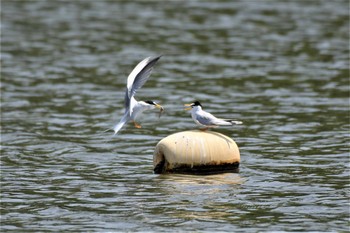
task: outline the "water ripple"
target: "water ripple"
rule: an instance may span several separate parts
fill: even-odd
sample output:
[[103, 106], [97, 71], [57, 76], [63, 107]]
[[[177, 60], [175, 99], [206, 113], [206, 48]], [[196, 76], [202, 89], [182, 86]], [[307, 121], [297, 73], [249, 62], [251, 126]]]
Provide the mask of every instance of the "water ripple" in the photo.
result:
[[[33, 2], [4, 1], [3, 6], [2, 31], [1, 134], [2, 228], [6, 231], [222, 231], [346, 231], [348, 218], [349, 138], [349, 60], [348, 47], [348, 3], [344, 1], [306, 2], [205, 2], [192, 1], [183, 3], [86, 1], [82, 2], [39, 1]], [[167, 135], [196, 127], [189, 114], [183, 110], [183, 104], [199, 99], [205, 109], [220, 117], [241, 120], [245, 123], [233, 128], [220, 128], [215, 130], [235, 139], [240, 148], [241, 158], [240, 173], [205, 176], [153, 174], [152, 155], [157, 142]], [[138, 99], [152, 99], [164, 105], [166, 113], [158, 120], [157, 112], [146, 114], [140, 122], [143, 127], [137, 130], [129, 123], [117, 136], [105, 131], [113, 126], [123, 115], [123, 99], [127, 75], [142, 57], [163, 54], [150, 79], [137, 94]]]

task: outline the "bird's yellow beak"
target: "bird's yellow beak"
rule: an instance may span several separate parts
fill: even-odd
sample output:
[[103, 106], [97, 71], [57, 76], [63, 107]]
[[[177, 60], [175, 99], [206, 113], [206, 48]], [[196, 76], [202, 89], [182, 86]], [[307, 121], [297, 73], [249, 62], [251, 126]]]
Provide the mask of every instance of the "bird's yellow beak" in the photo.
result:
[[187, 110], [185, 111], [190, 110], [192, 109], [192, 107], [191, 105], [193, 104], [186, 104], [183, 106], [188, 107], [183, 110]]
[[161, 110], [162, 112], [164, 109], [161, 105], [157, 104], [155, 104], [155, 107]]

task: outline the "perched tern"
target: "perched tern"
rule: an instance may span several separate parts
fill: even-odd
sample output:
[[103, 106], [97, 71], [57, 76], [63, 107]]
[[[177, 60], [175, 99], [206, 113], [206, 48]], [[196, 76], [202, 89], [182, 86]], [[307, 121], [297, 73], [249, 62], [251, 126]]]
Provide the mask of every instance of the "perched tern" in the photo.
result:
[[150, 57], [146, 58], [139, 63], [133, 70], [129, 75], [127, 81], [127, 86], [124, 99], [125, 112], [122, 118], [119, 123], [115, 125], [113, 129], [115, 134], [119, 133], [118, 132], [127, 122], [132, 121], [136, 128], [142, 128], [140, 124], [136, 123], [135, 119], [144, 111], [149, 110], [156, 108], [160, 109], [160, 114], [164, 109], [162, 106], [152, 101], [137, 101], [134, 96], [137, 90], [143, 86], [148, 79], [153, 69], [153, 67], [160, 58], [161, 56], [156, 57]]
[[191, 115], [196, 124], [200, 126], [206, 127], [200, 130], [206, 130], [210, 128], [221, 126], [230, 126], [238, 124], [242, 124], [242, 122], [240, 121], [236, 121], [228, 119], [222, 119], [218, 118], [207, 112], [203, 110], [202, 111], [202, 106], [199, 101], [196, 101], [190, 104], [185, 104], [186, 107], [185, 110], [191, 110]]

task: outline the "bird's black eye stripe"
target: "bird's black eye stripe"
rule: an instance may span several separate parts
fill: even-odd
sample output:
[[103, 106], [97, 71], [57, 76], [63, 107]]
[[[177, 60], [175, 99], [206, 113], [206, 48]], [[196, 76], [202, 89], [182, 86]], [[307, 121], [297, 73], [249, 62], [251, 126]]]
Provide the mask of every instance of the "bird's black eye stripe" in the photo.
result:
[[147, 103], [153, 105], [154, 105], [156, 104], [152, 101], [146, 100], [148, 101], [144, 101]]

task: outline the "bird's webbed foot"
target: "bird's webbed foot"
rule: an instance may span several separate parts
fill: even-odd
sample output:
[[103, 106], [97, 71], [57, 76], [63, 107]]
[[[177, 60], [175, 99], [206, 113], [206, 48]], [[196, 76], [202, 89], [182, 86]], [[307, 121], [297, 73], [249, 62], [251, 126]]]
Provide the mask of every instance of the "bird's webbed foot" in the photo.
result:
[[136, 122], [134, 120], [133, 123], [136, 129], [137, 128], [142, 128], [142, 126]]

